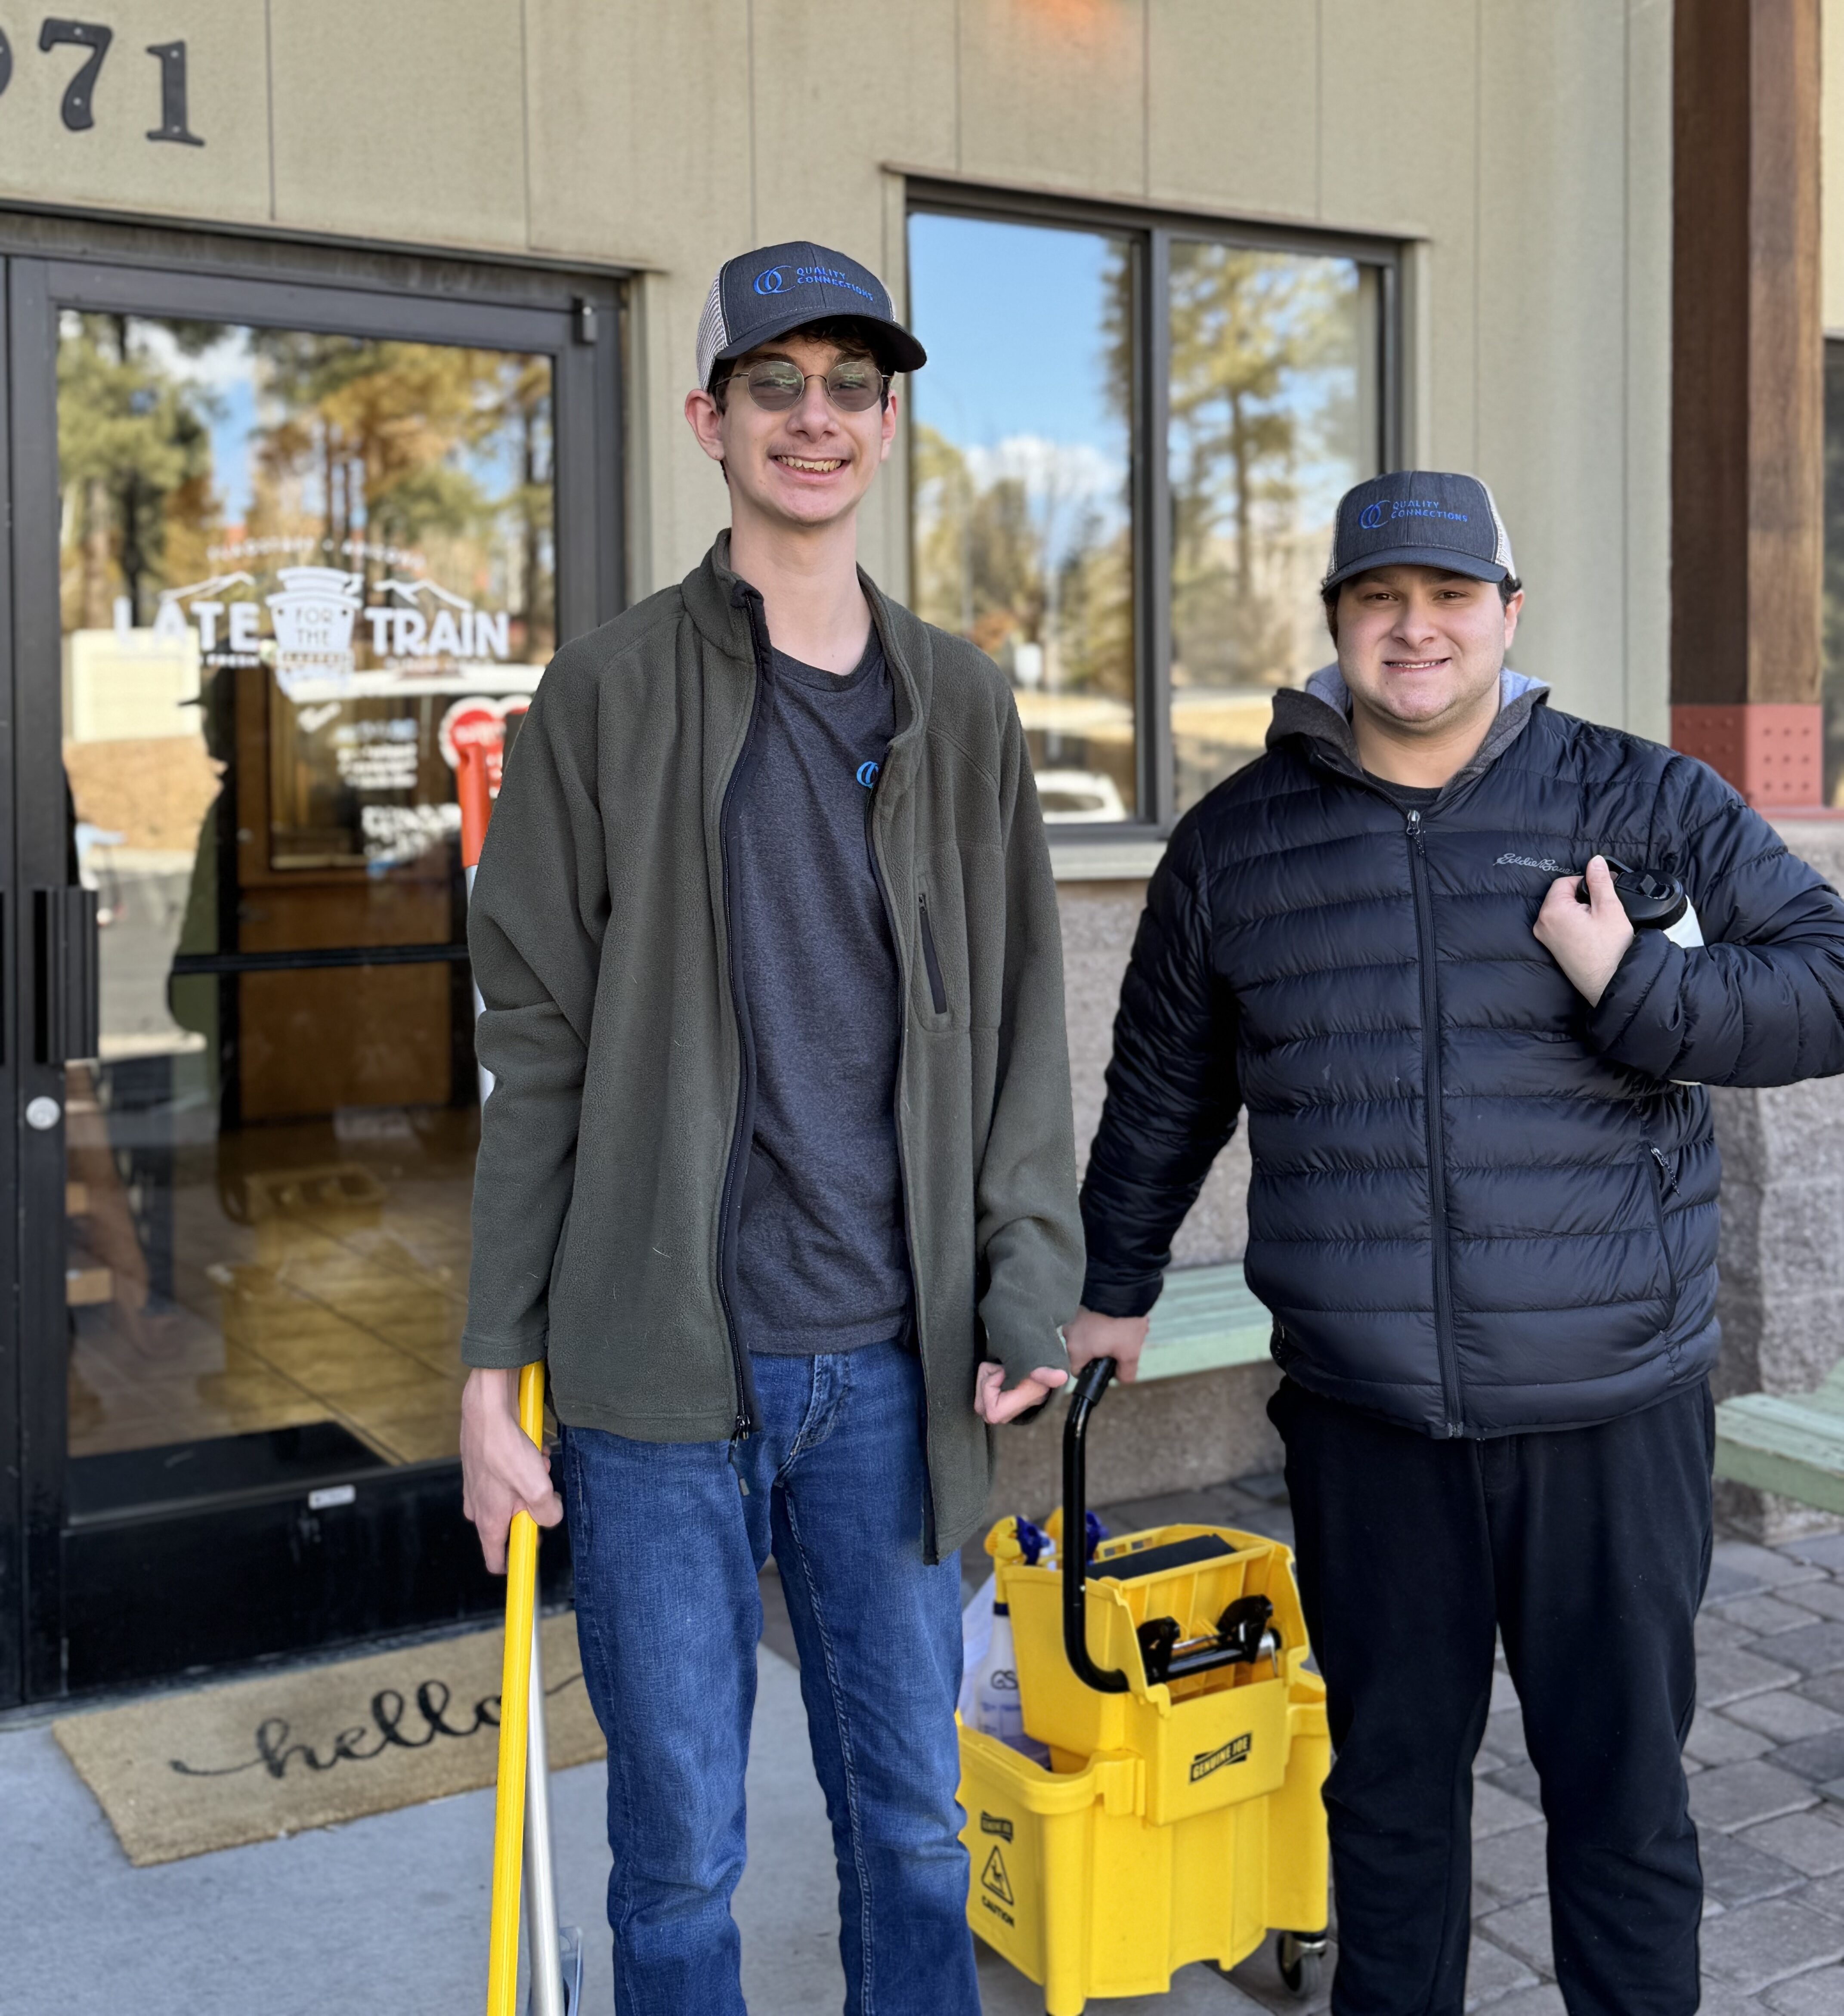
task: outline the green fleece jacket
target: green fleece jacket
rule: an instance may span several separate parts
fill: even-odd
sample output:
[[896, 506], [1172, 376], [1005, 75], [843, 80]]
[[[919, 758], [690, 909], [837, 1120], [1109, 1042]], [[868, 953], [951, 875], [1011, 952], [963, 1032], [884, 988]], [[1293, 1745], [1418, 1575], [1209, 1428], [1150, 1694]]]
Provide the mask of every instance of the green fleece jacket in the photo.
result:
[[[749, 760], [758, 679], [769, 646], [761, 596], [729, 571], [728, 533], [686, 579], [560, 651], [546, 672], [508, 763], [471, 900], [469, 948], [483, 1000], [477, 1047], [495, 1082], [484, 1111], [473, 1208], [473, 1259], [463, 1356], [473, 1366], [510, 1367], [545, 1358], [560, 1420], [662, 1442], [729, 1439], [752, 1426], [753, 1385], [728, 1316], [751, 1096], [730, 957], [726, 811], [733, 778]], [[871, 836], [898, 956], [904, 1013], [896, 1102], [917, 1335], [926, 1381], [930, 1497], [921, 1539], [931, 1559], [949, 1553], [977, 1529], [991, 1482], [992, 1436], [973, 1410], [976, 1363], [993, 1357], [1013, 1379], [1064, 1359], [1057, 1327], [1074, 1313], [1082, 1277], [1057, 908], [1040, 815], [1015, 706], [997, 668], [967, 643], [926, 625], [861, 578], [895, 683], [897, 729], [870, 805]], [[922, 945], [924, 905], [935, 958]]]

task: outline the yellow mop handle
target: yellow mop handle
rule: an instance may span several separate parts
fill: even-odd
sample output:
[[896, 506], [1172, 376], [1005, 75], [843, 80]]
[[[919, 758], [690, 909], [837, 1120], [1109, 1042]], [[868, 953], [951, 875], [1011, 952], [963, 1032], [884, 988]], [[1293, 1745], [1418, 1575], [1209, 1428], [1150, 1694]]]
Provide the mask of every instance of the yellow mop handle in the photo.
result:
[[[515, 1514], [510, 1532], [505, 1640], [501, 1692], [487, 2016], [515, 2016], [517, 1971], [531, 1641], [538, 1530], [529, 1514]], [[519, 1381], [520, 1426], [535, 1443], [542, 1445], [545, 1366], [538, 1362], [522, 1367]]]

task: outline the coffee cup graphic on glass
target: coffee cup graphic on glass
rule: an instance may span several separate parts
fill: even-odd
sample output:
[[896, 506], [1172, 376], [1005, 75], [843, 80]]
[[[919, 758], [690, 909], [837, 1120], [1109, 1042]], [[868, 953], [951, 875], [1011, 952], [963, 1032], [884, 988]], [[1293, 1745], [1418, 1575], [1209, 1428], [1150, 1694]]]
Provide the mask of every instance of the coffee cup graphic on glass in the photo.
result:
[[350, 660], [353, 623], [361, 606], [358, 593], [362, 577], [337, 568], [303, 566], [279, 569], [280, 591], [268, 596], [278, 651], [289, 659]]

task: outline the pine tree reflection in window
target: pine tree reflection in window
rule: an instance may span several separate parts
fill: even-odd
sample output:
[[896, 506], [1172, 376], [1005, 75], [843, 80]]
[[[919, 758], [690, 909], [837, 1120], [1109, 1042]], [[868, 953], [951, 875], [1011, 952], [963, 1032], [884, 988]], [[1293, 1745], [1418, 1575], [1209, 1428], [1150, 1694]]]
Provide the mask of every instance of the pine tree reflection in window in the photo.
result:
[[1275, 689], [1298, 683], [1331, 656], [1317, 597], [1338, 495], [1371, 470], [1376, 423], [1360, 367], [1373, 286], [1355, 262], [1176, 239], [1171, 251], [1169, 459], [1172, 537], [1172, 732], [1179, 812], [1261, 751]]

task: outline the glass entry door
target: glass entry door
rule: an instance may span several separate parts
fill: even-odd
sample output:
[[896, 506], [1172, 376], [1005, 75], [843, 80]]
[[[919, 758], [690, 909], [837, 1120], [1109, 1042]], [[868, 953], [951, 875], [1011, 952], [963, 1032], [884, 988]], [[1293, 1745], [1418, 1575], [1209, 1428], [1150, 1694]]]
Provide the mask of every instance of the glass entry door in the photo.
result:
[[23, 1129], [27, 1208], [63, 1262], [27, 1337], [43, 1422], [61, 1404], [59, 1534], [34, 1581], [39, 1679], [70, 1688], [426, 1622], [492, 1601], [460, 1521], [455, 1455], [479, 1096], [455, 777], [461, 747], [484, 748], [492, 782], [558, 638], [597, 621], [594, 472], [559, 470], [560, 442], [595, 442], [592, 411], [614, 361], [577, 343], [580, 313], [432, 315], [412, 304], [315, 299], [313, 318], [268, 319], [269, 289], [220, 285], [221, 311], [172, 313], [160, 278], [41, 268], [14, 283], [16, 364], [48, 365], [52, 467], [20, 443], [15, 480], [50, 481], [51, 578], [19, 581], [56, 618], [43, 657], [22, 648], [18, 675], [56, 693], [56, 743], [21, 742], [21, 797], [56, 834], [14, 906], [60, 922], [34, 939], [38, 998], [81, 988], [93, 957], [100, 1010], [74, 1056], [32, 1014], [38, 1075], [62, 1075]]

